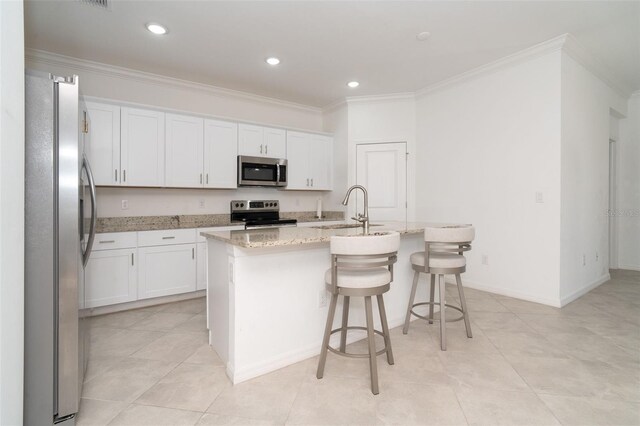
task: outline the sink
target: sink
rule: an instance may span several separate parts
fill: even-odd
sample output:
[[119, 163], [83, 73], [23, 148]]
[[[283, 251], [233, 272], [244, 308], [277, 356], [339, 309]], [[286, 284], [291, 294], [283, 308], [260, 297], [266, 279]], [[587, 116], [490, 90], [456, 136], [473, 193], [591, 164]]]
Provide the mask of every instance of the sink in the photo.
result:
[[[361, 228], [364, 226], [361, 224], [335, 224], [333, 225], [312, 226], [314, 227], [312, 228], [329, 230], [334, 229], [342, 229], [357, 228]], [[383, 226], [380, 224], [369, 224], [369, 226]]]

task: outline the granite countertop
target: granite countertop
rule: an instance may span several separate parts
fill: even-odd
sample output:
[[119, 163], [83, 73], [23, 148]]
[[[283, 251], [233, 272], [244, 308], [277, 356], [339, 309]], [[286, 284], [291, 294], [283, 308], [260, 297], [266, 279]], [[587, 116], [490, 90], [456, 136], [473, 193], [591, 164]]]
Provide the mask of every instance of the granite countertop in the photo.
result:
[[[313, 227], [288, 227], [230, 231], [222, 231], [204, 232], [200, 233], [207, 238], [222, 241], [229, 244], [245, 248], [256, 248], [300, 245], [329, 242], [332, 236], [363, 236], [363, 227], [351, 228], [325, 229]], [[396, 231], [402, 235], [415, 234], [420, 234], [424, 232], [425, 227], [444, 227], [457, 226], [456, 224], [438, 223], [392, 222], [379, 222], [370, 225], [369, 234], [388, 231]]]
[[[210, 214], [208, 215], [189, 215], [155, 216], [115, 217], [98, 218], [96, 228], [96, 233], [121, 232], [128, 232], [156, 230], [202, 228], [238, 225], [240, 224], [230, 222], [230, 214]], [[344, 220], [344, 212], [340, 211], [325, 211], [322, 218], [315, 217], [316, 212], [281, 212], [280, 217], [284, 219], [296, 219], [300, 222], [308, 222], [339, 221]]]

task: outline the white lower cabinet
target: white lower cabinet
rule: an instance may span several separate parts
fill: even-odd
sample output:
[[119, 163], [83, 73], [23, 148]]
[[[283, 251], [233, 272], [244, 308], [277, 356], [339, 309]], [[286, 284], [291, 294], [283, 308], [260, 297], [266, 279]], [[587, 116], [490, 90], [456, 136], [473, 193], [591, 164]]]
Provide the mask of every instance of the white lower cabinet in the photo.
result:
[[137, 261], [135, 248], [93, 251], [85, 270], [84, 308], [92, 308], [107, 305], [133, 301], [137, 300]]
[[207, 242], [201, 242], [197, 244], [196, 256], [197, 258], [196, 289], [199, 290], [203, 290], [207, 288]]
[[147, 247], [139, 247], [138, 292], [138, 299], [142, 299], [196, 291], [196, 243]]

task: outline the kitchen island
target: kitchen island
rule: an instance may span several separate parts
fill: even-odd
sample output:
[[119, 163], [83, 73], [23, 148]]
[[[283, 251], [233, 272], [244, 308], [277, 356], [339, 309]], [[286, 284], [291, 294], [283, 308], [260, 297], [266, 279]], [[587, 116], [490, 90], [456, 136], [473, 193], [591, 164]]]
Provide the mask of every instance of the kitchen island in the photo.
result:
[[[208, 285], [207, 292], [209, 341], [226, 366], [227, 374], [235, 384], [319, 354], [328, 308], [329, 296], [325, 289], [324, 274], [330, 265], [329, 240], [333, 235], [363, 235], [363, 227], [341, 227], [332, 226], [288, 227], [202, 233], [208, 240]], [[424, 250], [423, 233], [425, 226], [442, 226], [446, 224], [409, 223], [403, 222], [381, 222], [372, 224], [369, 232], [396, 231], [401, 234], [401, 243], [390, 291], [384, 295], [389, 327], [400, 326], [404, 321], [413, 275], [409, 258], [412, 252]], [[354, 299], [351, 303], [349, 325], [364, 325], [364, 303]], [[426, 285], [420, 285], [417, 299], [424, 300], [426, 296]], [[349, 336], [350, 342], [364, 338], [365, 334], [354, 333]], [[339, 327], [340, 315], [336, 315], [334, 328]]]

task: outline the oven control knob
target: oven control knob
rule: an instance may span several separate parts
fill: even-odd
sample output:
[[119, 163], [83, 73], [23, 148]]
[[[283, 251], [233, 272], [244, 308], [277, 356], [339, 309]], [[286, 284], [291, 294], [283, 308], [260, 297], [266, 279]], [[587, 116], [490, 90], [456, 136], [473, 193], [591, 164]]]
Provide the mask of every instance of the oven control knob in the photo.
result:
[[241, 202], [240, 207], [244, 207], [244, 203], [242, 203]]
[[272, 204], [274, 205], [272, 206], [277, 207], [277, 202]]
[[235, 203], [235, 207], [238, 208], [239, 207], [239, 203]]

